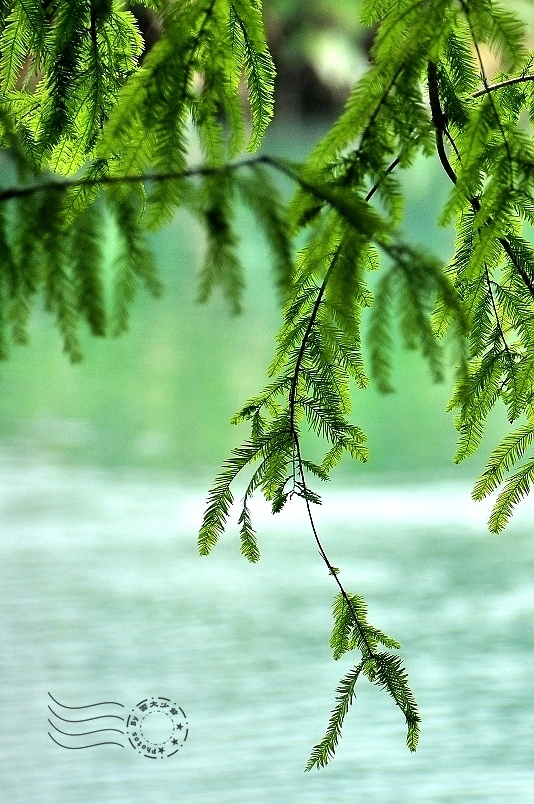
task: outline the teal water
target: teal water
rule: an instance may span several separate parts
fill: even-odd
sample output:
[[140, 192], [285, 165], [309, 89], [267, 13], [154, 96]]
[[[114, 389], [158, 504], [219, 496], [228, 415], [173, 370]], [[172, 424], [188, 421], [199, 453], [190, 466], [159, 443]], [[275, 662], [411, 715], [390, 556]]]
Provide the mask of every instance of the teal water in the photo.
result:
[[[239, 554], [235, 523], [210, 558], [197, 557], [195, 542], [208, 486], [222, 459], [246, 432], [226, 425], [233, 412], [262, 386], [278, 321], [266, 248], [245, 216], [240, 221], [248, 280], [244, 316], [232, 319], [218, 296], [205, 308], [194, 304], [195, 278], [203, 243], [191, 220], [180, 217], [155, 240], [166, 293], [158, 302], [140, 297], [129, 334], [118, 341], [87, 342], [85, 363], [70, 367], [44, 314], [34, 316], [31, 346], [17, 350], [0, 372], [0, 599], [1, 603], [0, 720], [2, 797], [8, 802], [296, 802], [531, 802], [534, 779], [534, 682], [532, 504], [526, 501], [504, 537], [490, 537], [484, 529], [489, 507], [470, 502], [469, 486], [482, 459], [453, 468], [454, 428], [444, 409], [451, 388], [431, 385], [418, 357], [398, 357], [397, 394], [383, 399], [369, 391], [355, 396], [355, 419], [370, 435], [371, 460], [366, 467], [341, 466], [316, 516], [321, 535], [348, 588], [368, 599], [371, 622], [399, 639], [423, 718], [422, 744], [414, 756], [405, 749], [403, 718], [386, 696], [363, 682], [334, 762], [322, 772], [303, 773], [309, 751], [324, 731], [337, 683], [350, 664], [331, 660], [328, 647], [333, 582], [325, 573], [298, 505], [274, 519], [260, 503], [254, 514], [264, 558], [252, 567]], [[111, 699], [130, 707], [147, 696], [169, 696], [187, 712], [190, 734], [182, 752], [158, 764], [116, 745], [67, 751], [48, 738], [48, 692], [70, 707]], [[406, 225], [415, 238], [447, 253], [449, 234], [429, 229], [425, 212], [443, 188], [427, 165], [419, 165], [408, 180], [412, 199]], [[489, 430], [488, 452], [502, 423], [497, 414]]]
[[[367, 596], [371, 621], [399, 639], [423, 717], [422, 743], [414, 756], [405, 749], [402, 716], [386, 696], [364, 682], [349, 716], [336, 758], [327, 769], [306, 774], [302, 771], [313, 743], [322, 736], [337, 682], [350, 662], [333, 662], [328, 652], [329, 609], [334, 593], [303, 523], [303, 512], [294, 509], [274, 522], [260, 506], [255, 515], [264, 554], [258, 565], [250, 567], [239, 555], [234, 527], [211, 558], [200, 559], [193, 545], [203, 497], [181, 486], [178, 478], [156, 479], [136, 472], [64, 468], [4, 459], [1, 465], [3, 540], [0, 568], [3, 613], [0, 688], [3, 799], [12, 802], [319, 802], [530, 802], [534, 780], [534, 641], [532, 637], [534, 548], [528, 523], [534, 509], [528, 503], [504, 540], [489, 539], [463, 485], [442, 484], [336, 489], [317, 520], [326, 544], [348, 588]], [[127, 748], [108, 746], [68, 751], [55, 745], [48, 736], [47, 691], [64, 705], [81, 706], [101, 700], [119, 701], [128, 707], [151, 695], [177, 699], [189, 718], [190, 734], [181, 753], [156, 764]]]

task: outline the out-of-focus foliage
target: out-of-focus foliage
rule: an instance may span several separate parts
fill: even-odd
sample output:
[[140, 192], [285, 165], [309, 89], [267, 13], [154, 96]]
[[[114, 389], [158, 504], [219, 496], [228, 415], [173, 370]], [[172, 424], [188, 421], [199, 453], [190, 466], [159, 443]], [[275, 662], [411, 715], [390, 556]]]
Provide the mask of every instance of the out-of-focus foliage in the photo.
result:
[[[327, 0], [272, 0], [265, 4], [265, 14], [269, 43], [278, 73], [276, 95], [278, 114], [303, 117], [317, 115], [330, 117], [339, 113], [356, 79], [367, 69], [376, 27], [364, 25], [361, 20], [361, 0], [340, 0], [334, 3]], [[533, 14], [531, 0], [507, 0], [507, 8], [526, 19]]]
[[278, 73], [277, 96], [279, 114], [331, 116], [339, 112], [355, 80], [368, 67], [368, 52], [374, 32], [360, 23], [359, 4], [345, 1], [330, 3], [325, 0], [274, 0], [265, 6], [266, 22], [270, 46]]

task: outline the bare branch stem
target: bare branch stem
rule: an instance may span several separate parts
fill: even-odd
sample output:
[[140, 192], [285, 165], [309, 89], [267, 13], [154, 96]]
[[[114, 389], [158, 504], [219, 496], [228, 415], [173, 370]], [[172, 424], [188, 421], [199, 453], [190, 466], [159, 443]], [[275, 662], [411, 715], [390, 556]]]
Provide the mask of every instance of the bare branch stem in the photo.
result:
[[525, 75], [523, 76], [519, 76], [499, 82], [493, 85], [487, 85], [483, 88], [472, 94], [473, 99], [495, 91], [507, 86], [523, 82], [534, 81], [534, 75]]

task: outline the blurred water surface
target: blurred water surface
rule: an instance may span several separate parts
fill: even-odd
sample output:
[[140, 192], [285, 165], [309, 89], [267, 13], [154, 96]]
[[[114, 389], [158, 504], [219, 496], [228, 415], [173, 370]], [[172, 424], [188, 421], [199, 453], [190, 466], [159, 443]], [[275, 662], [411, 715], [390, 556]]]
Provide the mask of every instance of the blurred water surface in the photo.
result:
[[[0, 467], [3, 534], [0, 569], [2, 603], [1, 722], [3, 797], [9, 802], [288, 802], [531, 801], [534, 778], [534, 639], [532, 635], [534, 547], [526, 522], [533, 509], [528, 505], [505, 539], [493, 540], [486, 535], [465, 486], [442, 485], [335, 490], [317, 520], [332, 560], [341, 567], [346, 586], [368, 597], [371, 621], [399, 639], [424, 719], [420, 748], [414, 756], [405, 749], [402, 716], [387, 697], [363, 681], [335, 761], [325, 770], [305, 775], [303, 768], [312, 744], [323, 734], [337, 681], [350, 665], [347, 659], [334, 664], [328, 651], [329, 608], [334, 592], [304, 526], [304, 512], [293, 509], [273, 522], [261, 505], [255, 510], [264, 556], [257, 566], [248, 566], [238, 554], [236, 532], [230, 532], [211, 558], [198, 558], [193, 544], [203, 497], [169, 478], [150, 479], [135, 472], [47, 467], [37, 463], [4, 460]], [[111, 699], [130, 707], [151, 694], [177, 699], [189, 717], [190, 735], [182, 752], [155, 764], [127, 747], [104, 746], [71, 752], [55, 745], [48, 736], [47, 692], [70, 707]]]
[[[534, 782], [534, 680], [532, 503], [525, 503], [506, 534], [496, 539], [484, 530], [489, 507], [469, 502], [469, 484], [482, 458], [464, 469], [451, 469], [455, 434], [444, 408], [450, 389], [431, 385], [419, 359], [401, 356], [396, 376], [398, 393], [386, 399], [367, 392], [355, 396], [355, 419], [370, 435], [371, 459], [367, 467], [341, 466], [317, 513], [318, 526], [333, 563], [340, 567], [346, 587], [368, 599], [371, 622], [399, 639], [423, 717], [421, 745], [415, 756], [406, 750], [402, 715], [385, 695], [363, 682], [334, 762], [322, 772], [302, 772], [311, 747], [323, 734], [338, 680], [350, 663], [331, 661], [328, 644], [334, 584], [325, 574], [298, 504], [274, 519], [259, 502], [253, 510], [264, 558], [252, 567], [240, 556], [235, 524], [209, 558], [197, 557], [195, 541], [211, 476], [245, 431], [226, 426], [231, 414], [262, 385], [279, 318], [265, 245], [242, 216], [243, 256], [249, 276], [243, 317], [231, 318], [218, 297], [206, 308], [194, 304], [194, 282], [203, 244], [191, 221], [180, 217], [155, 240], [167, 294], [158, 302], [140, 298], [129, 335], [118, 341], [88, 342], [83, 365], [68, 366], [43, 314], [35, 315], [31, 343], [0, 370], [0, 590], [2, 650], [0, 665], [1, 796], [9, 802], [332, 802], [531, 802]], [[112, 699], [130, 707], [150, 694], [177, 699], [188, 715], [190, 733], [183, 752], [156, 764], [125, 748], [108, 746], [68, 752], [48, 738], [48, 693], [70, 707]], [[405, 228], [446, 255], [450, 234], [431, 230], [424, 213], [442, 191], [435, 174], [422, 162], [408, 178], [411, 200]], [[502, 422], [495, 416], [489, 434], [488, 450]], [[282, 149], [288, 132], [270, 145]]]

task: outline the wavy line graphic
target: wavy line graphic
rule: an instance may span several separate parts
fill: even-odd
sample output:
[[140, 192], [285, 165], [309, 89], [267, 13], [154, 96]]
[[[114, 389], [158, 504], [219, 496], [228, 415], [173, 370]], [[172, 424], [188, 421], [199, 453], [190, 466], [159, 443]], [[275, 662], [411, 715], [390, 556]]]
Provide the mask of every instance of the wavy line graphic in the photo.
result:
[[[70, 725], [78, 725], [92, 723], [97, 721], [113, 719], [124, 723], [125, 718], [120, 715], [108, 713], [99, 715], [93, 715], [83, 718], [74, 718], [71, 713], [82, 714], [86, 709], [88, 716], [90, 708], [110, 706], [124, 708], [123, 704], [113, 701], [104, 701], [82, 706], [68, 706], [61, 703], [48, 692], [49, 699], [54, 702], [56, 708], [60, 708], [67, 717], [58, 714], [49, 704], [48, 709], [54, 718]], [[92, 735], [101, 734], [111, 738], [113, 732], [124, 736], [124, 731], [119, 728], [108, 727], [92, 729], [81, 732], [67, 732], [61, 729], [49, 718], [48, 722], [54, 731], [64, 736], [80, 739], [74, 742], [83, 743], [70, 745], [61, 743], [52, 733], [48, 732], [49, 737], [60, 747], [71, 750], [78, 750], [105, 745], [115, 745], [125, 748], [124, 744], [114, 739], [103, 739], [95, 743], [86, 744], [86, 738]]]
[[99, 729], [86, 732], [74, 733], [65, 732], [60, 729], [49, 719], [48, 720], [49, 724], [57, 731], [62, 734], [66, 736], [71, 736], [75, 737], [80, 736], [86, 736], [86, 735], [112, 731], [124, 735], [124, 733], [121, 729], [109, 728]]
[[82, 706], [69, 706], [62, 704], [58, 701], [48, 692], [48, 696], [59, 706], [66, 709], [70, 709], [74, 710], [81, 709], [96, 707], [96, 706], [111, 705], [119, 706], [124, 709], [124, 705], [118, 702], [108, 701], [101, 702], [93, 704]]
[[72, 720], [64, 718], [59, 715], [49, 706], [47, 707], [53, 715], [64, 722], [73, 723], [83, 723], [96, 720], [111, 718], [118, 719], [124, 723], [124, 717], [117, 715], [103, 715], [77, 720]]
[[55, 739], [49, 731], [48, 734], [53, 741], [59, 746], [66, 749], [73, 750], [81, 750], [87, 748], [96, 747], [102, 745], [116, 745], [124, 748], [124, 744], [112, 741], [105, 741], [89, 745], [79, 746], [72, 746], [64, 745]]

